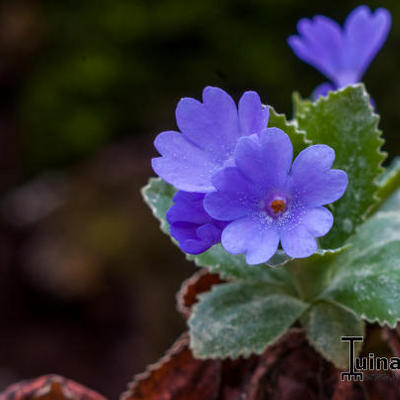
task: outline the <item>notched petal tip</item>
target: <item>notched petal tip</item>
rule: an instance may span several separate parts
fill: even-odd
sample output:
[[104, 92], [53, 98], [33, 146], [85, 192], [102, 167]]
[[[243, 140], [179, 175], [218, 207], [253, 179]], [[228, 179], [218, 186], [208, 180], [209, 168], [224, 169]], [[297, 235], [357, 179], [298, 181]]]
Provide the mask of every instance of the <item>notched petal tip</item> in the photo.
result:
[[292, 35], [287, 38], [287, 42], [289, 46], [296, 54], [297, 55], [298, 48], [303, 45], [302, 39], [298, 36], [296, 35]]
[[390, 11], [385, 8], [381, 7], [375, 10], [375, 17], [378, 18], [383, 19], [381, 20], [390, 26], [392, 22], [392, 17]]
[[286, 40], [287, 43], [291, 48], [294, 41], [295, 42], [299, 39], [297, 35], [293, 34], [294, 35], [290, 35]]
[[311, 20], [306, 18], [299, 20], [297, 27], [299, 36], [289, 36], [288, 43], [297, 57], [313, 66], [334, 83], [338, 89], [360, 81], [369, 65], [386, 40], [391, 24], [391, 15], [385, 8], [379, 8], [372, 12], [369, 7], [364, 5], [356, 8], [346, 17], [343, 28], [335, 21], [327, 17], [318, 15]]
[[163, 155], [171, 139], [174, 134], [179, 134], [178, 132], [170, 131], [163, 131], [157, 135], [153, 142], [154, 146], [158, 152], [159, 154]]
[[292, 145], [291, 141], [289, 137], [282, 129], [275, 127], [271, 127], [263, 130], [260, 136], [261, 136], [261, 143], [263, 146], [268, 145], [271, 141], [274, 142], [280, 142], [284, 147], [288, 146], [292, 147]]
[[240, 104], [240, 103], [245, 101], [249, 99], [252, 103], [258, 105], [258, 104], [261, 105], [261, 101], [260, 97], [257, 92], [252, 90], [249, 90], [244, 92], [239, 101], [239, 106]]
[[382, 31], [382, 46], [386, 39], [392, 25], [392, 18], [391, 14], [387, 9], [383, 8], [379, 8], [375, 10], [374, 17], [377, 22], [378, 20]]
[[227, 97], [231, 98], [231, 96], [224, 90], [218, 87], [214, 86], [206, 86], [203, 90], [202, 95], [203, 103], [205, 103], [209, 98], [214, 97], [218, 97], [222, 96], [223, 97]]
[[263, 107], [261, 100], [258, 94], [254, 91], [246, 91], [242, 96], [239, 101], [238, 108], [238, 114], [239, 118], [240, 128], [241, 135], [245, 135], [258, 134], [268, 125], [269, 111], [268, 109]]
[[208, 86], [204, 88], [202, 95], [203, 104], [208, 110], [212, 112], [217, 113], [222, 111], [229, 117], [230, 114], [237, 114], [237, 108], [235, 103], [232, 97], [224, 90], [220, 88], [211, 86]]
[[301, 18], [298, 22], [296, 28], [297, 26], [297, 31], [302, 35], [307, 34], [307, 33], [311, 27], [312, 28], [313, 23], [312, 19], [308, 18]]

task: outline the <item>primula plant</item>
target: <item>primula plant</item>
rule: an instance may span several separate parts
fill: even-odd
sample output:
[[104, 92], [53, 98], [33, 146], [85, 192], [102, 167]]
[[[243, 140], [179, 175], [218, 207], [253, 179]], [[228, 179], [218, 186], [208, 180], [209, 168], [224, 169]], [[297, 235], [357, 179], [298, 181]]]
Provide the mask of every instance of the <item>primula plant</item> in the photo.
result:
[[201, 100], [182, 98], [176, 107], [177, 129], [160, 133], [153, 142], [160, 155], [151, 161], [158, 178], [152, 178], [143, 191], [144, 198], [161, 223], [161, 227], [195, 264], [219, 275], [221, 281], [199, 296], [189, 319], [190, 348], [197, 359], [220, 359], [261, 354], [294, 326], [303, 330], [312, 346], [324, 357], [339, 368], [347, 368], [348, 346], [340, 341], [341, 336], [362, 336], [367, 322], [394, 327], [400, 317], [400, 192], [397, 188], [400, 178], [399, 162], [385, 169], [382, 164], [387, 156], [382, 150], [383, 140], [378, 125], [379, 118], [360, 79], [385, 40], [390, 27], [390, 14], [384, 8], [373, 12], [364, 6], [354, 10], [347, 18], [342, 29], [335, 21], [322, 16], [301, 20], [298, 25], [299, 36], [289, 37], [289, 44], [297, 56], [320, 70], [332, 82], [318, 87], [312, 95], [314, 102], [295, 96], [295, 117], [290, 120], [262, 101], [256, 91], [245, 92], [237, 103], [221, 88], [205, 87]]
[[[164, 131], [155, 138], [154, 145], [159, 154], [151, 162], [156, 175], [143, 190], [143, 196], [164, 232], [200, 270], [184, 283], [178, 294], [178, 309], [187, 320], [189, 332], [182, 335], [162, 359], [135, 378], [122, 400], [170, 400], [351, 399], [399, 399], [396, 385], [386, 386], [383, 380], [365, 384], [340, 381], [338, 372], [349, 367], [349, 346], [340, 339], [345, 336], [367, 337], [375, 329], [382, 333], [400, 368], [400, 329], [394, 330], [400, 318], [400, 162], [396, 158], [387, 168], [382, 167], [387, 155], [382, 149], [384, 141], [378, 127], [379, 117], [361, 80], [365, 71], [385, 41], [391, 25], [390, 13], [383, 8], [373, 11], [363, 5], [350, 13], [342, 26], [324, 16], [299, 20], [298, 35], [290, 36], [288, 43], [298, 57], [318, 69], [331, 81], [318, 86], [309, 100], [294, 94], [294, 116], [290, 119], [262, 101], [263, 94], [247, 90], [237, 102], [223, 89], [206, 86], [200, 99], [182, 98], [176, 108], [177, 129]], [[0, 396], [0, 400], [44, 398], [104, 400], [102, 396], [52, 374], [34, 381], [12, 386]], [[362, 351], [362, 342], [356, 342], [355, 356]]]

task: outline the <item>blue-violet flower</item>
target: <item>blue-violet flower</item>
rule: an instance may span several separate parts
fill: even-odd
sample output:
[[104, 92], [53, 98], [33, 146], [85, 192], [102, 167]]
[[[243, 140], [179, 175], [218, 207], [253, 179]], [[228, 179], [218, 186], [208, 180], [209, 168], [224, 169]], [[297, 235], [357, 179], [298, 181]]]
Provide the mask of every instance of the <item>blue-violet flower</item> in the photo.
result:
[[280, 242], [283, 249], [290, 257], [299, 258], [311, 256], [318, 248], [315, 238], [325, 235], [332, 227], [333, 217], [329, 210], [322, 206], [334, 202], [344, 194], [349, 180], [344, 171], [331, 169], [335, 156], [334, 150], [327, 145], [314, 145], [307, 148], [298, 155], [292, 165], [293, 149], [289, 137], [278, 128], [268, 128], [258, 135], [240, 138], [234, 152], [234, 164], [219, 171], [212, 177], [212, 182], [216, 190], [205, 195], [204, 208], [210, 216], [218, 220], [231, 221], [222, 233], [222, 245], [230, 253], [237, 254], [245, 252], [247, 264], [256, 264], [268, 261], [277, 250]]
[[176, 111], [177, 124], [181, 132], [173, 131], [162, 132], [157, 137], [154, 143], [162, 157], [152, 159], [152, 165], [155, 172], [166, 181], [178, 189], [190, 192], [206, 193], [214, 189], [211, 180], [212, 175], [218, 170], [229, 163], [239, 137], [259, 133], [267, 126], [269, 114], [268, 107], [263, 107], [260, 99], [257, 93], [250, 91], [244, 93], [240, 100], [237, 108], [232, 98], [224, 90], [214, 87], [206, 87], [203, 92], [203, 103], [191, 98], [182, 98], [178, 104]]
[[386, 40], [391, 24], [391, 16], [388, 10], [379, 7], [373, 14], [367, 6], [359, 6], [350, 13], [346, 19], [342, 30], [338, 23], [331, 19], [324, 16], [315, 16], [312, 20], [305, 18], [299, 21], [297, 27], [299, 34], [288, 37], [288, 43], [294, 52], [300, 59], [316, 68], [332, 82], [319, 85], [312, 94], [312, 98], [317, 99], [320, 95], [325, 95], [331, 90], [339, 89], [348, 85], [360, 82], [369, 65]]
[[221, 237], [222, 229], [226, 227], [228, 222], [222, 221], [218, 221], [209, 216], [203, 207], [204, 193], [191, 193], [182, 191], [178, 191], [173, 198], [174, 203], [167, 213], [167, 220], [170, 225], [170, 233], [179, 243], [180, 248], [187, 253], [194, 254], [198, 254], [202, 253], [221, 241]]

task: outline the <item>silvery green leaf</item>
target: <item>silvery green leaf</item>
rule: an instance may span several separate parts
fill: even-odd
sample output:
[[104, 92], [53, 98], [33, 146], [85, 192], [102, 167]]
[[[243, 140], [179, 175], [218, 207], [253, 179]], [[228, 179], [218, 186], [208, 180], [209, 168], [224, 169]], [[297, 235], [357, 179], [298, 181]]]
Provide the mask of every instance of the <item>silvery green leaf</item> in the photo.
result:
[[358, 317], [368, 321], [395, 326], [400, 319], [400, 196], [398, 190], [386, 204], [382, 207], [382, 211], [376, 213], [360, 226], [359, 231], [350, 241], [350, 248], [337, 256], [330, 264], [325, 266], [328, 270], [329, 277], [328, 284], [319, 297], [333, 301], [353, 311]]
[[306, 133], [306, 138], [314, 144], [327, 144], [335, 150], [336, 156], [333, 168], [342, 169], [348, 174], [349, 184], [344, 196], [331, 206], [335, 217], [334, 225], [330, 232], [319, 240], [322, 248], [336, 248], [342, 246], [346, 239], [352, 235], [368, 214], [377, 203], [378, 179], [383, 171], [381, 164], [386, 155], [380, 150], [383, 143], [380, 132], [377, 128], [379, 117], [375, 114], [363, 85], [359, 85], [349, 86], [336, 92], [330, 92], [327, 97], [320, 97], [315, 103], [307, 104], [297, 116], [298, 128]]
[[199, 358], [236, 358], [240, 356], [248, 356], [253, 353], [260, 354], [270, 345], [280, 338], [305, 310], [308, 305], [295, 297], [291, 291], [276, 285], [263, 282], [248, 282], [241, 281], [214, 286], [210, 292], [199, 296], [201, 300], [194, 306], [192, 315], [189, 321], [191, 345], [194, 355]]
[[175, 194], [177, 190], [171, 185], [167, 183], [160, 178], [150, 178], [148, 184], [142, 188], [142, 195], [145, 201], [150, 208], [153, 214], [160, 222], [160, 227], [165, 233], [169, 234], [169, 226], [166, 220], [166, 213], [173, 203], [172, 199]]
[[378, 181], [378, 189], [377, 194], [379, 201], [375, 208], [378, 208], [394, 191], [400, 187], [400, 157], [396, 157], [382, 175]]
[[289, 136], [293, 146], [294, 157], [300, 152], [306, 148], [310, 143], [305, 136], [305, 132], [300, 130], [296, 125], [296, 121], [288, 122], [285, 115], [277, 113], [270, 105], [270, 110], [268, 127], [274, 127], [278, 128], [282, 130]]
[[[340, 341], [342, 336], [363, 336], [365, 331], [365, 324], [355, 315], [341, 306], [326, 302], [316, 302], [309, 308], [301, 319], [309, 341], [324, 357], [334, 363], [338, 368], [343, 369], [348, 368], [349, 347], [348, 343]], [[362, 342], [356, 342], [356, 355], [361, 350]]]

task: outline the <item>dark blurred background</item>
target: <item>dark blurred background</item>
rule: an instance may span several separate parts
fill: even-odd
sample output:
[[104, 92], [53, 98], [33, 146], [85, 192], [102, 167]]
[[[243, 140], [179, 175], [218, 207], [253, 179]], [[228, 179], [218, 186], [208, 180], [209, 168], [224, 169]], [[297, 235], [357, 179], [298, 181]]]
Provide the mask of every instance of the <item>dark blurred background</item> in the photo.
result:
[[[182, 280], [194, 273], [194, 268], [159, 229], [158, 224], [142, 201], [139, 191], [151, 175], [150, 160], [156, 153], [151, 144], [157, 132], [175, 128], [174, 112], [177, 101], [183, 96], [201, 97], [202, 88], [207, 85], [219, 85], [238, 99], [242, 91], [255, 88], [266, 103], [291, 116], [291, 91], [298, 90], [305, 98], [324, 78], [312, 68], [296, 59], [286, 43], [286, 37], [295, 32], [297, 19], [321, 13], [342, 22], [347, 13], [361, 3], [353, 1], [243, 0], [160, 1], [154, 0], [16, 0], [0, 2], [0, 321], [0, 390], [14, 381], [52, 372], [77, 380], [115, 399], [133, 375], [143, 370], [147, 363], [155, 361], [186, 326], [175, 310], [175, 294]], [[388, 41], [369, 69], [364, 80], [378, 107], [387, 141], [385, 147], [392, 157], [400, 152], [400, 51], [400, 2], [394, 1], [367, 1], [371, 7], [386, 6], [393, 14], [393, 27]]]

